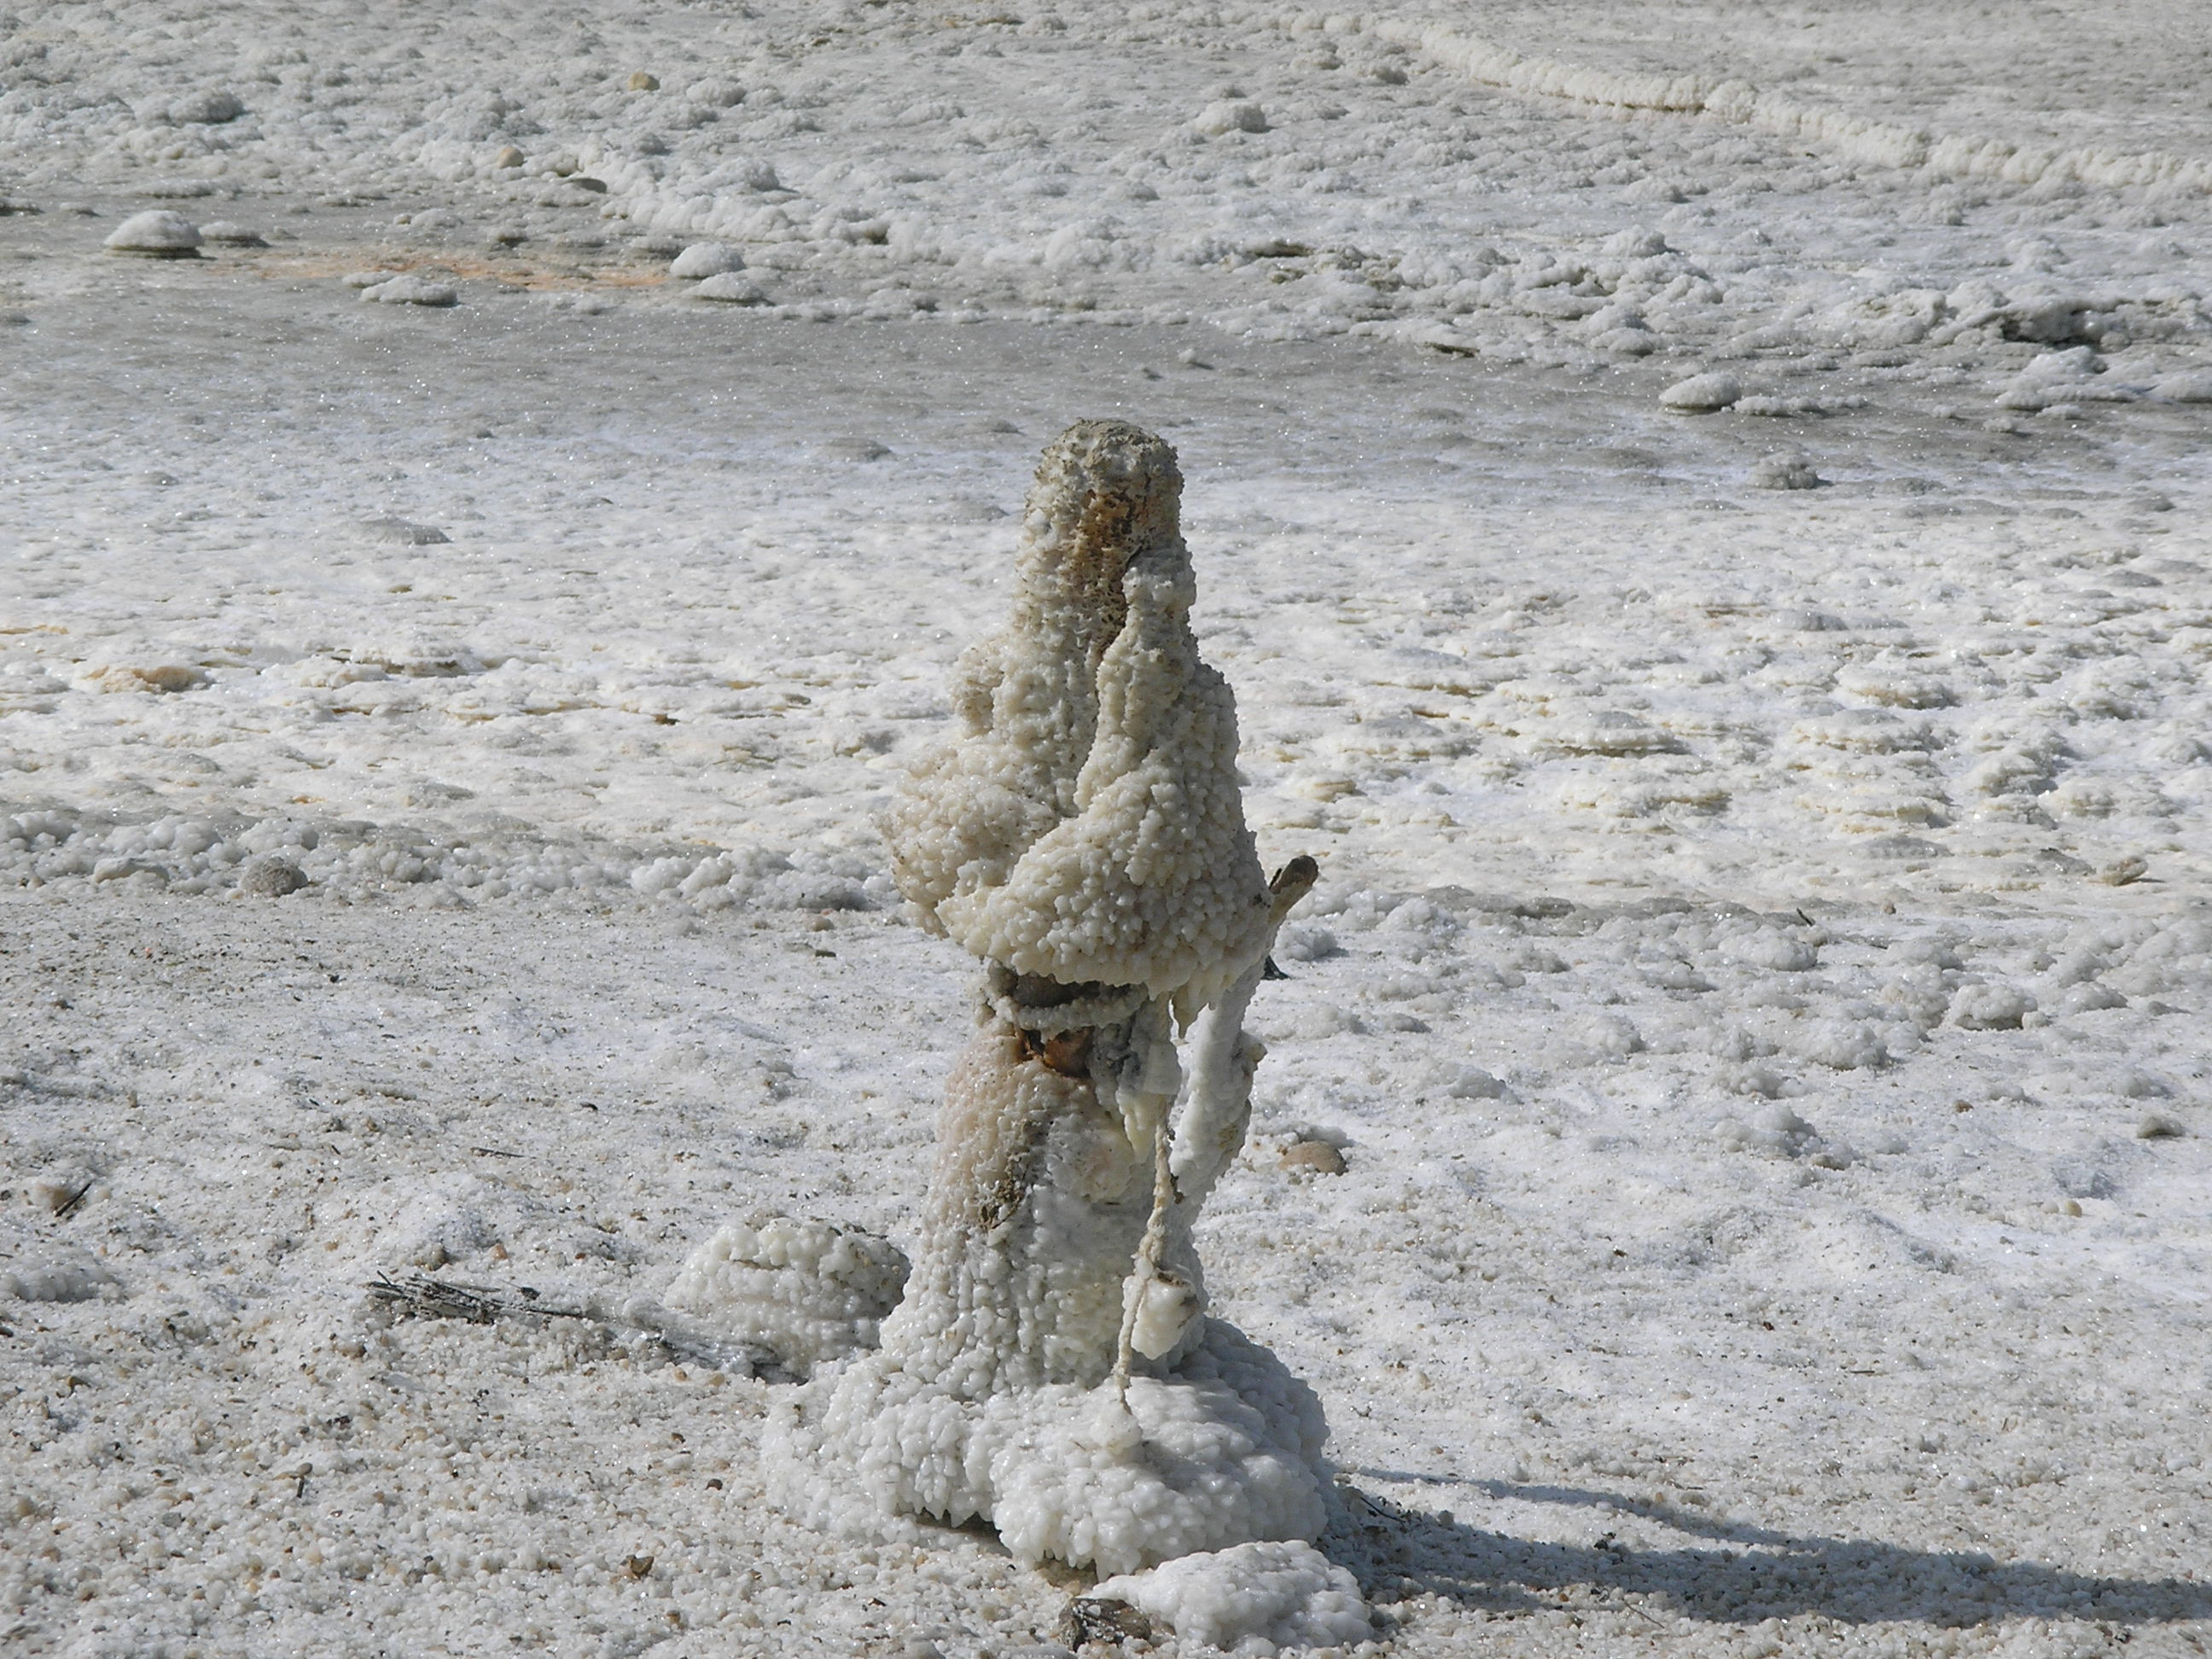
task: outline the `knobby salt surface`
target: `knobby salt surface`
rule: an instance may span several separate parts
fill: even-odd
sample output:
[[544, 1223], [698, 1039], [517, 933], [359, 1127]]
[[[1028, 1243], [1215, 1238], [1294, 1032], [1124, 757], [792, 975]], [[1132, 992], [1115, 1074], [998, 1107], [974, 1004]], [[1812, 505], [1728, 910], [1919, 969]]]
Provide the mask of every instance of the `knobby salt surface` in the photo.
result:
[[[1117, 1573], [1262, 1540], [1310, 1542], [1327, 1523], [1322, 1414], [1310, 1390], [1232, 1326], [1208, 1317], [1193, 1230], [1200, 1207], [1244, 1141], [1260, 1050], [1241, 1027], [1279, 922], [1315, 878], [1310, 859], [1265, 883], [1237, 792], [1237, 714], [1226, 682], [1200, 659], [1188, 620], [1196, 584], [1178, 519], [1182, 480], [1170, 446], [1127, 422], [1085, 421], [1048, 446], [1029, 498], [1010, 623], [963, 655], [954, 698], [960, 729], [917, 769], [886, 826], [902, 889], [923, 917], [981, 959], [986, 1012], [948, 1087], [915, 1268], [875, 1351], [776, 1409], [764, 1448], [772, 1490], [814, 1522], [865, 1538], [901, 1515], [958, 1525], [981, 1516], [1016, 1555]], [[1195, 1024], [1183, 1062], [1176, 1024]]]

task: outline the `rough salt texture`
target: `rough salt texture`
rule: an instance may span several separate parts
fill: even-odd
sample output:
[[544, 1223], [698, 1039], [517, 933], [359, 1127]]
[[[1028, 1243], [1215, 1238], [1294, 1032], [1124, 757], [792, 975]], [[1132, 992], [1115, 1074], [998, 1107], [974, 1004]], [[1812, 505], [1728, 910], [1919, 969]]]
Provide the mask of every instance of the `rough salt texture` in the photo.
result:
[[1244, 824], [1236, 776], [1237, 724], [1233, 696], [1220, 676], [1200, 659], [1188, 616], [1196, 589], [1176, 511], [1181, 482], [1171, 448], [1124, 422], [1087, 422], [1071, 428], [1044, 456], [1027, 507], [1013, 616], [1006, 629], [963, 654], [952, 695], [961, 732], [918, 770], [888, 825], [896, 879], [933, 923], [975, 954], [1061, 983], [1142, 984], [1159, 996], [1182, 992], [1206, 1001], [1247, 964], [1270, 921], [1256, 850]]
[[1188, 1640], [1247, 1659], [1269, 1659], [1283, 1648], [1343, 1647], [1373, 1639], [1374, 1629], [1353, 1576], [1306, 1543], [1254, 1542], [1213, 1553], [1191, 1555], [1145, 1572], [1106, 1580], [1093, 1592], [1099, 1599], [1127, 1601]]
[[735, 1342], [764, 1352], [786, 1370], [803, 1376], [824, 1360], [843, 1358], [876, 1345], [881, 1321], [896, 1304], [908, 1271], [906, 1256], [889, 1242], [857, 1231], [776, 1214], [723, 1227], [692, 1253], [662, 1299], [665, 1305]]

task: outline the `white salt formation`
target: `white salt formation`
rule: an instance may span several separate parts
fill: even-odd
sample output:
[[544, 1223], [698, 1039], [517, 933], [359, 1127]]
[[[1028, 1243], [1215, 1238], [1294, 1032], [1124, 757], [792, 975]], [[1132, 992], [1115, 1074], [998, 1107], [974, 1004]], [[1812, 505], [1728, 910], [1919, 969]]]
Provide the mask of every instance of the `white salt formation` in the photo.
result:
[[787, 1370], [803, 1376], [819, 1362], [875, 1346], [881, 1319], [896, 1304], [909, 1267], [904, 1255], [888, 1242], [860, 1231], [771, 1214], [722, 1228], [692, 1254], [663, 1298], [666, 1306], [738, 1342], [764, 1352]]
[[1098, 1600], [1126, 1601], [1194, 1643], [1256, 1659], [1285, 1648], [1349, 1647], [1374, 1638], [1373, 1627], [1352, 1575], [1303, 1542], [1255, 1542], [1214, 1553], [1188, 1557], [1143, 1573], [1109, 1579], [1091, 1593]]
[[670, 276], [679, 280], [694, 281], [744, 270], [744, 260], [737, 251], [720, 242], [708, 241], [692, 244], [683, 249], [671, 263]]
[[985, 959], [1066, 986], [1100, 982], [1210, 1000], [1254, 960], [1272, 926], [1265, 884], [1237, 789], [1235, 702], [1224, 680], [1200, 659], [1188, 620], [1195, 584], [1178, 523], [1181, 477], [1168, 445], [1123, 422], [1079, 423], [1046, 452], [1027, 507], [1013, 613], [1006, 629], [963, 653], [951, 692], [962, 734], [921, 768], [890, 824], [895, 875], [930, 923]]
[[389, 305], [409, 305], [435, 308], [453, 307], [459, 302], [459, 290], [451, 284], [424, 276], [407, 273], [362, 288], [361, 301]]
[[964, 655], [954, 691], [962, 732], [918, 769], [889, 827], [900, 884], [928, 919], [986, 961], [984, 1026], [948, 1086], [918, 1261], [878, 1350], [807, 1390], [770, 1429], [767, 1455], [786, 1503], [824, 1526], [865, 1532], [896, 1516], [991, 1522], [1014, 1553], [1120, 1571], [1258, 1540], [1312, 1540], [1323, 1526], [1321, 1412], [1310, 1392], [1234, 1328], [1208, 1318], [1191, 1223], [1244, 1136], [1259, 1048], [1241, 1026], [1277, 925], [1315, 877], [1309, 860], [1265, 882], [1236, 787], [1236, 717], [1229, 687], [1199, 659], [1187, 619], [1195, 586], [1176, 524], [1180, 480], [1169, 446], [1125, 422], [1076, 425], [1045, 453], [1030, 502], [1012, 618], [1006, 629]]
[[104, 240], [103, 246], [111, 253], [142, 258], [194, 258], [204, 238], [200, 229], [182, 215], [168, 210], [150, 210], [128, 217]]

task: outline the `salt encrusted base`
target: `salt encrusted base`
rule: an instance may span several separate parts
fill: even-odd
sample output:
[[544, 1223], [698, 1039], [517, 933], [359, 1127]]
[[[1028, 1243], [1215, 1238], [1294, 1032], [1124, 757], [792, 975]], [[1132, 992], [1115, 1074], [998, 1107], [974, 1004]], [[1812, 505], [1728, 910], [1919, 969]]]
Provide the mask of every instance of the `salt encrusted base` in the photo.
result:
[[1316, 1540], [1326, 1524], [1322, 1451], [1327, 1431], [1318, 1399], [1270, 1352], [1225, 1322], [1210, 1319], [1197, 1346], [1170, 1376], [1133, 1378], [1125, 1411], [1110, 1381], [1090, 1389], [1061, 1383], [963, 1400], [946, 1382], [921, 1383], [886, 1352], [870, 1353], [793, 1393], [766, 1425], [762, 1455], [771, 1494], [809, 1524], [854, 1537], [898, 1534], [917, 1516], [950, 1524], [987, 1519], [1014, 1556], [1033, 1563], [1048, 1556], [1110, 1576], [1252, 1540]]

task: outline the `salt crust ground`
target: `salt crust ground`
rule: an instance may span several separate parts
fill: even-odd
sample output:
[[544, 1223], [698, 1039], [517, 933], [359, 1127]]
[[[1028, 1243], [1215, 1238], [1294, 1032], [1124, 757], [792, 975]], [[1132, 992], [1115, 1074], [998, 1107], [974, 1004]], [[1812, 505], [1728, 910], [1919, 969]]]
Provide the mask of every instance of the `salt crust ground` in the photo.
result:
[[[1118, 413], [1165, 428], [1184, 453], [1206, 650], [1237, 685], [1262, 852], [1322, 855], [1326, 878], [1255, 1018], [1271, 1044], [1259, 1129], [1341, 1140], [1345, 1176], [1287, 1176], [1259, 1148], [1218, 1195], [1205, 1244], [1223, 1308], [1321, 1390], [1348, 1490], [1333, 1553], [1358, 1573], [1397, 1652], [2195, 1654], [2206, 1640], [2206, 872], [2204, 411], [2155, 389], [2201, 367], [2202, 198], [2153, 189], [1924, 178], [1801, 155], [1724, 125], [1486, 91], [1364, 38], [1215, 23], [945, 27], [952, 103], [1092, 86], [1181, 147], [1146, 175], [1163, 221], [1127, 270], [1043, 259], [1129, 138], [1030, 125], [920, 204], [986, 252], [928, 270], [937, 313], [875, 298], [897, 248], [803, 218], [870, 204], [866, 154], [974, 114], [858, 115], [914, 50], [889, 8], [813, 33], [701, 12], [602, 18], [543, 79], [566, 13], [403, 43], [307, 13], [301, 55], [241, 70], [251, 15], [149, 8], [11, 19], [0, 74], [9, 252], [0, 736], [6, 812], [0, 1207], [0, 1592], [14, 1648], [92, 1654], [434, 1652], [1009, 1654], [1048, 1632], [1066, 1592], [964, 1533], [871, 1551], [795, 1528], [761, 1502], [751, 1451], [768, 1388], [637, 1330], [691, 1248], [763, 1206], [898, 1231], [916, 1200], [963, 964], [890, 912], [870, 814], [939, 724], [950, 654], [990, 616], [1030, 457], [1072, 416]], [[1954, 41], [1941, 90], [1881, 24], [1808, 8], [1722, 35], [1593, 8], [1572, 42], [1498, 12], [1491, 35], [1608, 72], [1735, 75], [1876, 119], [2201, 155], [2199, 120], [2160, 90], [2196, 72], [2147, 7], [2006, 28], [2009, 63]], [[537, 169], [558, 145], [651, 127], [614, 93], [704, 28], [746, 98], [665, 138], [778, 169], [799, 237], [739, 242], [774, 303], [716, 312], [658, 282], [660, 229]], [[434, 76], [539, 97], [525, 180], [428, 173], [403, 119]], [[1981, 274], [2007, 301], [1962, 344], [1762, 329], [1809, 295], [1812, 318]], [[1705, 273], [1645, 310], [1648, 355], [1601, 346], [1546, 290], [1605, 288], [1603, 241], [1633, 231]], [[430, 1265], [606, 1319], [388, 1322], [362, 1284]], [[101, 256], [100, 237], [151, 204], [295, 234], [176, 265]], [[453, 310], [359, 305], [344, 272], [445, 264], [459, 280]], [[1668, 416], [1660, 391], [1711, 369], [1801, 415]], [[1389, 276], [1480, 234], [1507, 256], [1495, 295]], [[1305, 310], [1277, 299], [1350, 267], [1252, 246], [1307, 229], [1385, 279]], [[1277, 111], [1270, 133], [1183, 143], [1184, 125], [1230, 88]], [[314, 884], [284, 900], [238, 895], [240, 870], [281, 855]], [[1825, 489], [1749, 489], [1775, 452], [1804, 450]], [[1160, 255], [1177, 238], [1249, 225], [1215, 268]], [[169, 107], [234, 81], [248, 114], [211, 125]], [[1304, 155], [1346, 183], [1285, 214]]]

